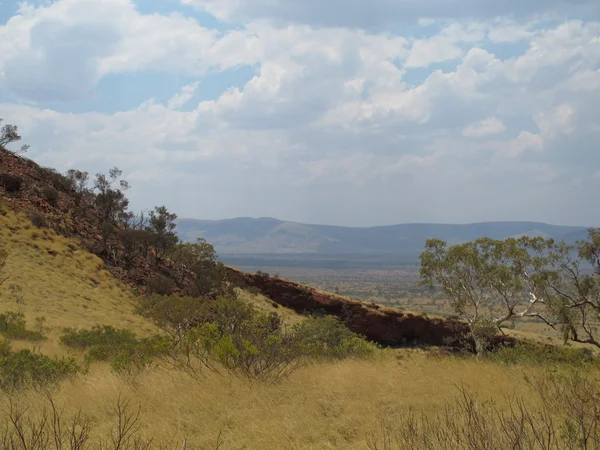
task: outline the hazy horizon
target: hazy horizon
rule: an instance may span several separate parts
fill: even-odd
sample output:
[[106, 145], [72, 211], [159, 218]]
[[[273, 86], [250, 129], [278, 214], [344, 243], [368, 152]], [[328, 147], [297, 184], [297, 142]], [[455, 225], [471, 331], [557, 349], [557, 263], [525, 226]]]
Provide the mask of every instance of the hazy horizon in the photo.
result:
[[275, 220], [283, 222], [299, 223], [307, 225], [330, 226], [356, 228], [365, 228], [386, 227], [400, 225], [471, 225], [480, 224], [503, 223], [526, 223], [550, 225], [570, 227], [577, 227], [586, 228], [599, 226], [596, 224], [589, 225], [552, 223], [535, 220], [490, 220], [475, 222], [412, 222], [412, 221], [361, 226], [320, 222], [303, 222], [295, 220], [289, 220], [282, 218], [264, 216], [264, 217], [239, 216], [216, 219], [210, 219], [194, 217], [178, 217], [178, 220], [187, 220], [210, 221], [214, 222], [223, 221], [230, 221], [244, 219], [260, 220], [263, 219]]

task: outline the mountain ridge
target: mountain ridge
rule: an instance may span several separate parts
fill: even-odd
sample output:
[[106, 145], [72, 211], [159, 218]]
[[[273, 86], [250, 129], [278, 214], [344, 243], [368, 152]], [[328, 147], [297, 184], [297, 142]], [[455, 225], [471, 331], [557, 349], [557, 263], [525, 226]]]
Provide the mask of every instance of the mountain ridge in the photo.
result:
[[526, 235], [565, 240], [571, 243], [586, 236], [588, 227], [556, 225], [532, 221], [500, 221], [478, 222], [463, 224], [409, 223], [363, 227], [307, 224], [268, 217], [255, 218], [241, 217], [232, 219], [212, 220], [181, 218], [177, 222], [181, 238], [186, 241], [192, 241], [198, 238], [204, 238], [210, 241], [221, 255], [357, 255], [376, 254], [401, 255], [415, 259], [422, 250], [427, 239], [434, 237], [444, 240], [451, 244], [455, 244], [483, 237], [502, 239]]

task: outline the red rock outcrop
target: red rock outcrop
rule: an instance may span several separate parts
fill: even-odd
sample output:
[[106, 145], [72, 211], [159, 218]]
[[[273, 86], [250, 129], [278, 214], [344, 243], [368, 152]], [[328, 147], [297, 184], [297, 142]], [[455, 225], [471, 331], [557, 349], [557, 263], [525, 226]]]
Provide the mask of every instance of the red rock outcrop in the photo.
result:
[[[388, 346], [398, 346], [418, 344], [459, 348], [471, 347], [472, 343], [465, 337], [468, 332], [467, 323], [407, 313], [373, 304], [369, 304], [325, 293], [298, 283], [277, 278], [246, 273], [233, 269], [229, 269], [232, 279], [243, 285], [259, 289], [262, 293], [276, 303], [303, 314], [320, 312], [336, 316], [351, 330], [365, 336], [370, 340]], [[516, 341], [512, 338], [499, 336], [492, 345], [513, 345]]]

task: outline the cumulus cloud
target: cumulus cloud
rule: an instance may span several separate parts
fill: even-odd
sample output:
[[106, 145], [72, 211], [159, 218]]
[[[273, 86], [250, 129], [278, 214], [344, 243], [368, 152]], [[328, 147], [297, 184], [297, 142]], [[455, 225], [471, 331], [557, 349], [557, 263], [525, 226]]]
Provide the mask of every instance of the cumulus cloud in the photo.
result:
[[[527, 219], [589, 224], [600, 219], [598, 213], [569, 201], [573, 198], [588, 198], [599, 166], [597, 106], [600, 101], [600, 22], [564, 19], [550, 25], [522, 19], [538, 13], [560, 12], [569, 2], [479, 2], [475, 10], [471, 0], [379, 2], [388, 9], [387, 20], [371, 2], [362, 20], [346, 6], [328, 20], [329, 2], [316, 15], [310, 2], [209, 0], [196, 4], [221, 19], [249, 21], [227, 32], [208, 28], [182, 13], [142, 15], [130, 0], [58, 0], [40, 7], [26, 5], [0, 29], [0, 90], [19, 100], [0, 104], [0, 116], [19, 126], [35, 160], [62, 170], [78, 166], [93, 173], [118, 164], [133, 182], [132, 201], [136, 208], [166, 203], [181, 216], [213, 218], [249, 215], [356, 225], [413, 221], [459, 221]], [[47, 107], [47, 101], [74, 102], [88, 98], [103, 76], [156, 71], [186, 78], [177, 93], [160, 102], [150, 89], [145, 102], [130, 111], [96, 112], [66, 113]], [[228, 68], [253, 67], [253, 78], [226, 86], [209, 98], [198, 97], [206, 79]], [[460, 21], [421, 20], [420, 37], [385, 24], [421, 17], [454, 18]], [[509, 54], [496, 44], [517, 44]], [[513, 19], [487, 19], [512, 11]], [[565, 201], [565, 215], [556, 211]], [[402, 17], [396, 4], [404, 5]]]
[[466, 137], [479, 138], [501, 133], [506, 130], [506, 128], [502, 121], [494, 117], [491, 117], [475, 123], [470, 124], [463, 129], [462, 135]]
[[132, 0], [59, 0], [37, 7], [25, 3], [20, 7], [19, 14], [9, 19], [0, 29], [0, 84], [18, 98], [27, 101], [70, 101], [90, 98], [91, 92], [101, 78], [110, 74], [131, 73], [143, 70], [157, 70], [175, 74], [202, 75], [211, 69], [222, 70], [240, 65], [257, 63], [261, 51], [247, 33], [234, 30], [221, 36], [217, 31], [203, 27], [195, 20], [176, 13], [165, 15], [141, 15]]

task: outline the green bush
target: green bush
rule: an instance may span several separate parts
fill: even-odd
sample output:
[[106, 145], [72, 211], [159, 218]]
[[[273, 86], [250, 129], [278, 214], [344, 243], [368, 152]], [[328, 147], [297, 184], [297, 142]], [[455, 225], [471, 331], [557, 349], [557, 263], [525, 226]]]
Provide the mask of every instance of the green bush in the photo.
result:
[[301, 323], [295, 325], [293, 328], [296, 344], [299, 348], [302, 354], [315, 359], [342, 359], [350, 357], [366, 357], [372, 355], [376, 348], [375, 345], [369, 342], [363, 337], [352, 332], [334, 317], [329, 316], [311, 318]]
[[45, 167], [40, 167], [39, 172], [44, 176], [48, 178], [54, 188], [60, 191], [67, 192], [71, 191], [73, 188], [73, 182], [66, 176], [60, 173], [54, 169]]
[[55, 189], [51, 187], [45, 187], [42, 192], [44, 198], [48, 204], [54, 207], [56, 207], [59, 199], [59, 192]]
[[66, 329], [64, 333], [60, 338], [62, 344], [72, 348], [83, 349], [88, 349], [95, 346], [114, 346], [131, 344], [137, 342], [136, 336], [132, 331], [123, 329], [117, 329], [111, 326], [96, 326], [89, 330], [84, 330]]
[[40, 331], [28, 330], [26, 327], [26, 322], [23, 313], [9, 311], [4, 313], [0, 314], [0, 334], [5, 337], [10, 339], [31, 341], [34, 342], [39, 342], [47, 339], [45, 335]]
[[497, 362], [509, 364], [532, 364], [539, 365], [551, 363], [556, 363], [565, 364], [569, 366], [581, 366], [598, 365], [600, 361], [594, 354], [592, 350], [587, 348], [580, 349], [574, 348], [551, 346], [544, 346], [528, 343], [520, 343], [513, 347], [502, 347], [495, 351], [487, 355], [487, 359]]
[[206, 323], [191, 333], [196, 335], [194, 356], [205, 358], [206, 365], [210, 365], [210, 360], [214, 360], [224, 367], [227, 371], [254, 379], [275, 380], [289, 373], [300, 364], [301, 358], [288, 334], [274, 327], [272, 317], [261, 313], [251, 320], [245, 321], [237, 328], [231, 332], [215, 323]]
[[114, 352], [109, 356], [111, 369], [117, 373], [121, 373], [132, 374], [150, 366], [154, 362], [156, 358], [165, 354], [171, 348], [171, 342], [167, 339], [161, 336], [154, 336], [151, 338], [146, 338], [139, 340], [136, 344], [130, 345], [125, 345], [120, 347], [114, 348]]
[[42, 214], [36, 213], [35, 213], [30, 216], [30, 219], [33, 225], [38, 228], [43, 228], [47, 227], [47, 222], [46, 218]]
[[156, 357], [166, 352], [170, 346], [170, 340], [165, 337], [156, 335], [149, 338], [138, 339], [133, 331], [122, 329], [117, 329], [110, 326], [97, 326], [89, 330], [82, 330], [66, 329], [59, 342], [68, 347], [80, 350], [87, 350], [86, 358], [87, 362], [102, 361], [110, 361], [111, 368], [117, 372], [125, 372], [129, 373], [149, 366]]
[[182, 328], [189, 328], [193, 326], [213, 319], [214, 311], [214, 302], [198, 298], [186, 296], [169, 296], [154, 294], [141, 300], [138, 305], [137, 312], [151, 320], [160, 328], [171, 334]]
[[150, 294], [169, 295], [175, 290], [176, 284], [174, 280], [158, 273], [155, 277], [150, 280], [148, 287]]
[[10, 342], [6, 340], [2, 340], [1, 342], [0, 340], [0, 358], [2, 358], [6, 357], [10, 355], [12, 351], [12, 348]]
[[192, 356], [202, 361], [205, 366], [213, 368], [212, 362], [216, 362], [230, 372], [255, 379], [276, 380], [286, 375], [308, 360], [340, 359], [350, 357], [364, 357], [372, 354], [375, 347], [363, 338], [353, 333], [332, 317], [309, 319], [303, 323], [290, 328], [284, 327], [279, 316], [275, 313], [268, 314], [254, 310], [251, 305], [239, 299], [230, 297], [220, 297], [214, 304], [210, 315], [205, 315], [205, 321], [189, 328], [176, 328], [186, 332], [178, 335], [176, 351], [182, 356], [184, 364], [189, 364]]
[[28, 387], [41, 388], [51, 384], [54, 384], [64, 379], [74, 375], [80, 370], [74, 359], [70, 358], [64, 359], [53, 359], [43, 355], [33, 353], [29, 350], [21, 350], [14, 353], [8, 352], [8, 354], [0, 358], [0, 388], [9, 391], [21, 389]]

